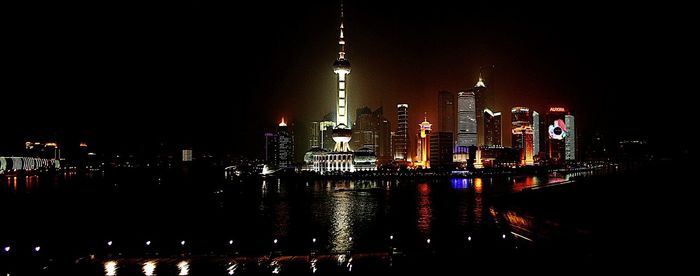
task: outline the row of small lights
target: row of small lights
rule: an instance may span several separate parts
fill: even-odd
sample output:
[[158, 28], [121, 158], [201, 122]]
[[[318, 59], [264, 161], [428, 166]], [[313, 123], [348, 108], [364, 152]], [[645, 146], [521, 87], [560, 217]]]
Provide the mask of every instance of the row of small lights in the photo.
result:
[[[4, 247], [4, 251], [8, 253], [13, 249], [9, 246], [5, 246], [7, 247]], [[40, 252], [41, 248], [40, 246], [35, 246], [34, 249], [35, 252]], [[108, 241], [106, 246], [110, 247], [114, 244], [113, 241]], [[148, 239], [145, 243], [146, 246], [149, 246], [153, 243], [149, 240]], [[183, 240], [180, 243], [181, 246], [185, 246], [187, 241]], [[427, 244], [431, 244], [431, 239], [429, 238], [425, 240]], [[234, 241], [229, 239], [228, 243], [229, 245], [233, 245]], [[279, 240], [278, 239], [274, 239], [272, 244], [277, 244]], [[393, 240], [394, 239], [394, 235], [390, 235], [388, 239]], [[472, 237], [468, 235], [467, 240], [468, 241], [472, 241]], [[316, 243], [317, 239], [316, 238], [312, 238], [312, 243]], [[502, 239], [506, 239], [506, 234], [502, 234]], [[353, 238], [351, 236], [348, 241], [352, 242]]]

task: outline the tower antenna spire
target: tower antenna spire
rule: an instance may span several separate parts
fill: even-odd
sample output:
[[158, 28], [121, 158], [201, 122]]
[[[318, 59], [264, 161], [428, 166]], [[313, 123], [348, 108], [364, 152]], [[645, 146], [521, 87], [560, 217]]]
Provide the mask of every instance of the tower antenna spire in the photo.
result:
[[345, 51], [344, 30], [344, 12], [343, 1], [341, 0], [340, 3], [340, 19], [339, 38], [339, 42], [338, 42], [340, 47], [339, 52], [339, 59], [345, 59]]

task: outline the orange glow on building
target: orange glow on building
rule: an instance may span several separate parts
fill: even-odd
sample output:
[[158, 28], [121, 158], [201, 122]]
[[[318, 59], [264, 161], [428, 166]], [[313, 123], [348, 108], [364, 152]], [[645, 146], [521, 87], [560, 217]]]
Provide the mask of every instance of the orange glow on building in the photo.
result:
[[418, 150], [416, 158], [416, 166], [420, 166], [424, 168], [430, 168], [430, 162], [429, 164], [430, 154], [430, 134], [429, 136], [431, 130], [432, 124], [427, 121], [427, 115], [421, 124], [419, 124], [420, 129], [419, 133], [418, 146]]
[[88, 147], [87, 143], [81, 142], [79, 145], [79, 147], [84, 148]]

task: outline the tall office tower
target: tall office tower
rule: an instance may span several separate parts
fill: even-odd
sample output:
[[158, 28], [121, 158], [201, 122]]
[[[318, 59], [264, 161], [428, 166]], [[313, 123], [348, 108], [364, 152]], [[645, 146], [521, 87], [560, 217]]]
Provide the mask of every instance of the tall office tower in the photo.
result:
[[534, 147], [533, 144], [533, 130], [531, 126], [526, 126], [521, 129], [522, 131], [522, 135], [524, 143], [524, 146], [521, 151], [522, 155], [521, 156], [521, 165], [534, 165], [533, 154]]
[[396, 135], [394, 141], [394, 160], [407, 161], [409, 157], [408, 152], [409, 141], [408, 130], [408, 104], [397, 104], [398, 114], [398, 119]]
[[362, 148], [366, 148], [376, 152], [377, 148], [377, 144], [375, 134], [375, 120], [372, 112], [370, 108], [366, 107], [356, 109], [356, 118], [353, 123], [352, 132], [352, 139], [350, 144], [352, 150], [356, 150]]
[[567, 114], [565, 117], [565, 123], [568, 130], [568, 135], [564, 138], [565, 144], [565, 160], [572, 161], [576, 160], [576, 150], [577, 152], [576, 143], [576, 138], [575, 127], [574, 116]]
[[534, 155], [538, 155], [540, 150], [540, 124], [539, 113], [533, 110], [532, 113], [532, 127], [531, 125], [533, 132], [533, 153]]
[[475, 96], [473, 91], [460, 91], [458, 94], [458, 125], [456, 147], [467, 147], [477, 144], [477, 130], [475, 104]]
[[321, 134], [320, 121], [314, 121], [310, 123], [309, 128], [309, 142], [308, 149], [315, 148], [320, 148], [321, 146]]
[[480, 74], [478, 81], [472, 89], [470, 90], [474, 92], [475, 97], [476, 125], [477, 141], [476, 146], [480, 146], [485, 144], [485, 132], [484, 125], [483, 110], [485, 109], [486, 93], [486, 87]]
[[288, 168], [293, 166], [294, 158], [294, 138], [285, 121], [283, 117], [278, 127], [277, 135], [278, 137], [278, 164], [280, 168]]
[[449, 132], [444, 132], [440, 131], [430, 133], [430, 155], [429, 160], [431, 168], [442, 169], [447, 169], [452, 168], [453, 160], [453, 133]]
[[512, 142], [511, 144], [512, 148], [521, 149], [525, 148], [525, 142], [524, 138], [522, 134], [525, 127], [530, 127], [532, 119], [531, 114], [529, 108], [525, 107], [513, 107], [511, 111], [511, 120], [512, 124], [511, 126]]
[[376, 153], [379, 163], [389, 163], [393, 158], [393, 153], [391, 149], [391, 123], [383, 115], [383, 108], [381, 107], [373, 112], [375, 117], [375, 129], [377, 138], [377, 149]]
[[417, 139], [417, 153], [415, 161], [416, 166], [420, 166], [424, 168], [430, 168], [430, 162], [429, 164], [430, 156], [430, 133], [432, 129], [432, 124], [427, 121], [427, 115], [421, 124], [419, 124], [419, 131]]
[[441, 132], [449, 132], [454, 134], [456, 125], [455, 121], [456, 113], [456, 105], [455, 101], [454, 94], [448, 91], [440, 91], [438, 94], [438, 130]]
[[569, 136], [569, 132], [565, 117], [568, 113], [565, 107], [550, 107], [548, 112], [546, 115], [546, 121], [548, 137], [547, 142], [547, 153], [546, 155], [551, 162], [558, 163], [565, 161], [565, 149], [566, 151], [565, 139]]
[[520, 150], [521, 155], [520, 162], [523, 165], [533, 165], [533, 154], [534, 148], [533, 141], [532, 114], [529, 108], [525, 107], [514, 107], [512, 110], [512, 127], [511, 131], [512, 137], [512, 147]]
[[484, 128], [485, 146], [502, 146], [501, 129], [502, 125], [501, 124], [501, 112], [495, 112], [495, 113], [488, 109], [485, 109], [483, 113], [484, 119]]
[[264, 157], [265, 163], [271, 166], [277, 167], [279, 165], [278, 156], [278, 137], [276, 133], [265, 133], [265, 148]]
[[336, 143], [334, 149], [335, 152], [349, 152], [350, 148], [349, 143], [352, 137], [352, 132], [348, 123], [348, 117], [347, 84], [348, 76], [351, 70], [350, 63], [346, 56], [344, 35], [343, 8], [341, 1], [340, 19], [339, 38], [338, 44], [339, 46], [338, 58], [333, 65], [333, 71], [337, 76], [337, 84], [336, 125], [333, 131], [333, 139]]

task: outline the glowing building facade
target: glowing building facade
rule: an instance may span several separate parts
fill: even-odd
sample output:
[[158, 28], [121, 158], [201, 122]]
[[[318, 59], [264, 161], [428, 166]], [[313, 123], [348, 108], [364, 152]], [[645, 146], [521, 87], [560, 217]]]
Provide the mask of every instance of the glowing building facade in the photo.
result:
[[409, 141], [408, 130], [408, 104], [397, 104], [397, 110], [398, 117], [397, 130], [393, 141], [394, 155], [394, 159], [398, 161], [406, 161], [409, 159], [408, 150]]
[[501, 129], [501, 112], [493, 112], [489, 109], [484, 109], [483, 113], [484, 125], [484, 146], [502, 146]]
[[565, 123], [568, 130], [568, 135], [564, 138], [565, 146], [565, 161], [572, 161], [576, 160], [576, 150], [577, 152], [576, 143], [575, 123], [574, 119], [575, 119], [573, 115], [567, 114], [565, 117]]
[[[376, 159], [375, 148], [368, 148], [364, 147], [357, 149], [353, 152], [350, 146], [350, 141], [352, 140], [353, 132], [348, 121], [348, 85], [347, 87], [348, 76], [351, 71], [350, 63], [346, 56], [346, 44], [344, 38], [343, 6], [341, 1], [340, 14], [340, 19], [339, 38], [338, 42], [339, 48], [338, 57], [333, 64], [333, 71], [337, 77], [336, 95], [337, 95], [335, 118], [335, 125], [332, 131], [332, 138], [335, 143], [332, 151], [328, 152], [324, 150], [314, 149], [310, 149], [311, 153], [307, 152], [310, 158], [306, 158], [307, 166], [320, 173], [335, 172], [353, 172], [357, 170], [376, 170]], [[358, 134], [363, 136], [367, 133], [362, 132]], [[374, 140], [374, 137], [372, 137], [366, 140]], [[372, 147], [377, 144], [371, 142]], [[320, 126], [323, 132], [323, 125]]]
[[425, 168], [430, 168], [430, 133], [432, 129], [432, 124], [427, 121], [427, 117], [425, 117], [423, 122], [419, 126], [419, 130], [417, 142], [417, 153], [415, 161], [415, 166], [419, 166]]
[[534, 165], [533, 152], [534, 150], [533, 141], [532, 114], [529, 108], [525, 107], [513, 107], [511, 111], [512, 112], [511, 116], [512, 124], [511, 128], [512, 142], [512, 147], [521, 151], [520, 165]]
[[475, 147], [477, 144], [477, 125], [476, 118], [475, 95], [473, 91], [462, 91], [458, 93], [458, 129], [456, 145], [458, 147], [466, 147], [474, 145]]

